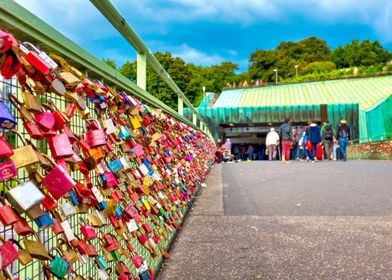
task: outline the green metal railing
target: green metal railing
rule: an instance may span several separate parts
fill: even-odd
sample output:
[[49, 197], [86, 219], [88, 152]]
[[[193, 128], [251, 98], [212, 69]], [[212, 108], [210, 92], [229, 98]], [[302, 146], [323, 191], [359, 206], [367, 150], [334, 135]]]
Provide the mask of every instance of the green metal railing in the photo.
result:
[[[29, 41], [37, 45], [42, 49], [48, 51], [58, 54], [71, 62], [76, 67], [83, 72], [87, 73], [90, 78], [100, 79], [104, 78], [107, 85], [115, 87], [119, 91], [123, 90], [131, 93], [145, 103], [153, 107], [161, 109], [178, 120], [200, 131], [205, 132], [189, 120], [181, 115], [161, 101], [156, 98], [119, 73], [119, 72], [92, 55], [88, 52], [24, 8], [13, 1], [7, 0], [0, 0], [0, 27], [6, 29], [17, 36], [20, 40]], [[199, 118], [199, 122], [203, 123], [203, 119]], [[191, 105], [186, 102], [187, 106]], [[176, 91], [177, 95], [180, 92]]]

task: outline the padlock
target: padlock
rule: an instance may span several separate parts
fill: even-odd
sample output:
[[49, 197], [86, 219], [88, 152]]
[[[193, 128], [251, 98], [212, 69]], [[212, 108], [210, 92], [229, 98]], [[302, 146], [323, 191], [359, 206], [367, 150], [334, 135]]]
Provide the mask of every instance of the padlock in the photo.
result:
[[76, 210], [74, 205], [70, 201], [66, 201], [60, 205], [60, 208], [65, 217], [68, 217], [73, 215], [76, 214]]
[[62, 254], [69, 263], [73, 264], [80, 259], [76, 251], [70, 247], [66, 241], [64, 239], [60, 238], [57, 240], [57, 244], [56, 247], [60, 250]]
[[0, 101], [0, 127], [4, 129], [12, 129], [14, 128], [16, 124], [16, 120], [15, 119], [12, 115], [9, 109], [4, 103], [1, 99]]
[[44, 199], [44, 195], [32, 181], [21, 182], [18, 180], [16, 180], [19, 184], [8, 191], [6, 195], [8, 200], [10, 203], [18, 213], [22, 213], [28, 210], [34, 206], [38, 204]]
[[118, 158], [116, 158], [114, 159], [107, 164], [107, 166], [112, 173], [116, 173], [122, 170], [123, 168], [123, 166], [121, 162]]
[[14, 232], [19, 236], [25, 236], [30, 235], [33, 233], [33, 229], [30, 226], [26, 221], [24, 218], [20, 217], [18, 221], [12, 225]]
[[2, 197], [0, 197], [0, 201], [2, 205], [0, 207], [0, 221], [3, 225], [5, 227], [13, 224], [19, 221], [20, 217], [19, 216], [10, 205], [8, 205], [6, 200]]
[[48, 228], [53, 226], [54, 224], [54, 222], [52, 218], [49, 214], [45, 212], [44, 215], [41, 216], [35, 219], [34, 221], [39, 228], [42, 229]]
[[88, 119], [90, 120], [90, 124], [95, 124], [98, 128], [94, 129], [89, 128], [84, 134], [84, 138], [88, 145], [93, 148], [95, 147], [102, 146], [106, 145], [106, 135], [104, 131], [100, 126], [98, 121], [93, 119]]
[[29, 42], [25, 42], [19, 46], [22, 48], [24, 48], [23, 47], [27, 49], [26, 55], [26, 59], [30, 64], [34, 66], [34, 68], [44, 75], [48, 75], [50, 71], [56, 69], [58, 66], [45, 52], [41, 51], [35, 46]]
[[71, 190], [76, 183], [69, 174], [62, 166], [55, 164], [52, 159], [45, 155], [45, 156], [52, 165], [52, 169], [48, 173], [42, 181], [42, 184], [55, 199], [58, 199], [64, 195]]
[[13, 162], [14, 163], [16, 168], [19, 168], [27, 166], [38, 162], [39, 161], [36, 153], [31, 145], [28, 145], [20, 133], [15, 130], [11, 130], [12, 133], [16, 134], [20, 141], [22, 142], [23, 146], [14, 149], [14, 154], [10, 157]]
[[2, 244], [0, 244], [0, 258], [1, 260], [0, 265], [0, 269], [2, 270], [16, 260], [19, 254], [19, 253], [15, 247], [14, 243], [10, 240], [6, 240], [1, 236], [0, 235], [0, 240]]
[[27, 250], [22, 247], [19, 242], [14, 239], [10, 239], [16, 246], [17, 244], [18, 250], [19, 248], [18, 254], [18, 258], [17, 258], [20, 264], [25, 265], [34, 260]]
[[34, 220], [44, 215], [45, 213], [42, 209], [40, 204], [37, 204], [33, 206], [33, 207], [26, 211], [26, 215], [31, 219]]
[[70, 198], [74, 206], [78, 206], [80, 204], [76, 194], [74, 191], [71, 191], [69, 192]]
[[76, 239], [75, 235], [74, 234], [68, 221], [64, 221], [62, 222], [61, 223], [61, 227], [63, 228], [64, 232], [64, 236], [65, 236], [67, 241], [70, 242]]
[[67, 273], [69, 268], [69, 265], [66, 260], [62, 258], [62, 256], [61, 251], [57, 248], [53, 248], [49, 250], [50, 252], [55, 251], [59, 252], [58, 253], [58, 255], [51, 255], [52, 259], [50, 261], [49, 268], [50, 266], [50, 271], [52, 274], [60, 279], [63, 279]]
[[95, 260], [95, 262], [100, 269], [104, 269], [105, 270], [108, 266], [107, 262], [106, 261], [102, 255], [98, 255], [98, 256]]

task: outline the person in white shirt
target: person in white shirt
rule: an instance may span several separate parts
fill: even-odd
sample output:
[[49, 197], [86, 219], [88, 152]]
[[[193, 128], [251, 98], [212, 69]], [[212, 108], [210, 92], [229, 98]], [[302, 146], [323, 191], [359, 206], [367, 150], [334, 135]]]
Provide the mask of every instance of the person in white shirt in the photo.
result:
[[276, 130], [272, 127], [269, 133], [267, 134], [266, 139], [266, 145], [268, 153], [269, 160], [276, 160], [277, 150], [277, 146], [279, 143], [279, 139], [280, 141], [279, 134], [275, 131]]

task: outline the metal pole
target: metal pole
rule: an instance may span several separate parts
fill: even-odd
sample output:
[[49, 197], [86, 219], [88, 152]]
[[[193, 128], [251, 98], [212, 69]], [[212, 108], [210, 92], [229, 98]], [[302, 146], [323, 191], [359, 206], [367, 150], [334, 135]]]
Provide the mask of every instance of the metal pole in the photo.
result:
[[183, 101], [182, 97], [178, 96], [178, 112], [182, 117], [183, 115]]
[[137, 84], [141, 89], [146, 90], [146, 68], [147, 64], [146, 55], [145, 53], [139, 53], [138, 51], [137, 56]]

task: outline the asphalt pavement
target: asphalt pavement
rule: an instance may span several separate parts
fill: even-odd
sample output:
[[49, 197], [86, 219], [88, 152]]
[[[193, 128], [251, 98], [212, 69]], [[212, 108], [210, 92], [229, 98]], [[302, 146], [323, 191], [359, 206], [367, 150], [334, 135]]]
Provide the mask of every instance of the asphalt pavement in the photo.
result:
[[163, 264], [157, 280], [177, 279], [392, 279], [392, 161], [360, 161], [308, 163], [304, 162], [295, 162], [284, 164], [280, 162], [255, 161], [249, 162], [217, 164], [211, 171], [206, 181], [207, 187], [202, 189], [170, 252], [170, 258]]

